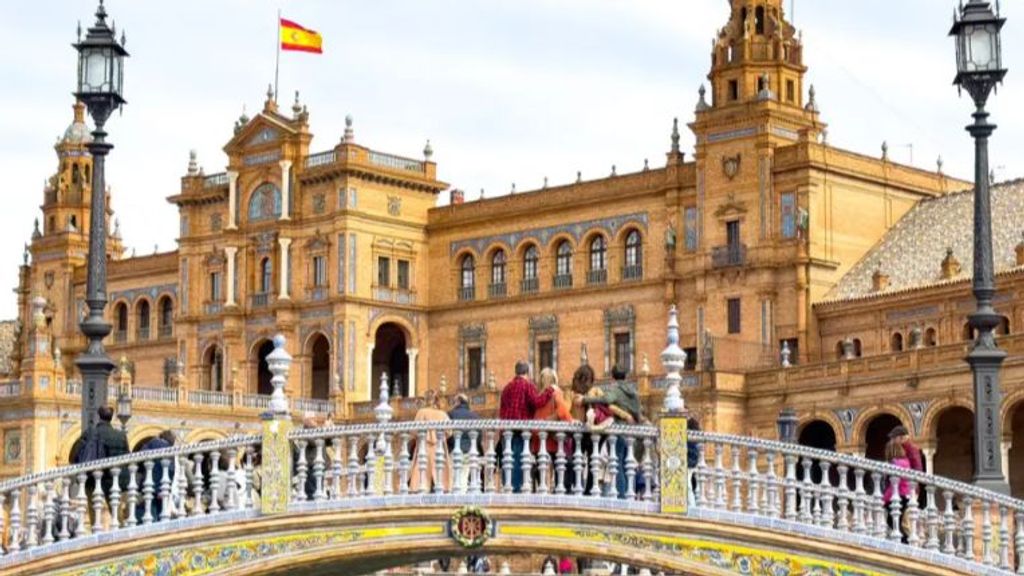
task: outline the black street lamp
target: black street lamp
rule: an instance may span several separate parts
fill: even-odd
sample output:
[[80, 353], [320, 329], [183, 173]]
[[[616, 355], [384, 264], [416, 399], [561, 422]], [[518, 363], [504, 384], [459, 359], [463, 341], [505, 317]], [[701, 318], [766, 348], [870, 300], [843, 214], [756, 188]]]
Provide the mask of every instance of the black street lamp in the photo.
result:
[[956, 38], [957, 56], [957, 74], [954, 84], [970, 94], [975, 104], [974, 123], [966, 127], [976, 144], [974, 204], [974, 258], [973, 291], [978, 307], [969, 317], [969, 324], [976, 334], [976, 339], [966, 359], [972, 369], [975, 406], [975, 470], [974, 483], [980, 487], [1005, 493], [1010, 491], [1002, 469], [1001, 440], [1002, 433], [999, 370], [1007, 354], [996, 345], [994, 331], [1001, 321], [992, 304], [995, 291], [991, 223], [991, 204], [989, 186], [988, 140], [997, 126], [989, 123], [985, 105], [991, 92], [1003, 79], [1007, 71], [1002, 67], [1000, 32], [1005, 22], [986, 0], [972, 0], [961, 8], [950, 33]]
[[124, 34], [118, 43], [114, 31], [106, 22], [107, 12], [100, 0], [95, 23], [88, 31], [83, 41], [79, 30], [79, 41], [73, 45], [79, 55], [77, 90], [74, 95], [86, 106], [95, 124], [92, 141], [86, 146], [93, 159], [93, 171], [89, 241], [86, 302], [89, 310], [80, 327], [88, 342], [87, 350], [77, 358], [76, 363], [83, 377], [82, 396], [82, 425], [83, 435], [91, 434], [97, 421], [97, 408], [108, 403], [108, 379], [115, 365], [105, 351], [102, 340], [111, 332], [111, 325], [104, 320], [104, 309], [107, 302], [106, 287], [106, 216], [105, 157], [114, 146], [105, 141], [104, 125], [113, 111], [120, 108], [125, 102], [122, 96], [124, 59], [128, 54], [124, 47]]
[[132, 399], [130, 391], [127, 387], [122, 387], [117, 398], [117, 405], [116, 414], [117, 418], [121, 424], [122, 430], [126, 431], [127, 427], [127, 422], [132, 418]]
[[784, 443], [795, 444], [797, 441], [796, 433], [799, 421], [795, 408], [787, 407], [782, 409], [779, 413], [776, 424], [777, 424], [778, 436], [779, 441]]

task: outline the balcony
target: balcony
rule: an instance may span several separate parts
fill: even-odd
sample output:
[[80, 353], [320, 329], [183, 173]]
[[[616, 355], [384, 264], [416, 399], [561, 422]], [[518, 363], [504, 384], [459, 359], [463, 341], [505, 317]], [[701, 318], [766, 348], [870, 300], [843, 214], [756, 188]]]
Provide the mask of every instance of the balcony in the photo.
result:
[[639, 264], [635, 265], [628, 265], [623, 267], [622, 272], [622, 279], [626, 281], [642, 280], [643, 276], [643, 266]]
[[213, 315], [220, 314], [223, 309], [223, 304], [220, 302], [209, 302], [204, 305], [204, 313], [208, 315]]
[[714, 247], [712, 251], [712, 262], [713, 268], [721, 268], [741, 266], [746, 265], [746, 257], [747, 247], [744, 245], [737, 244], [724, 246]]
[[307, 299], [311, 301], [323, 301], [327, 299], [328, 287], [320, 285], [322, 286], [315, 286], [307, 288]]
[[587, 281], [588, 285], [598, 285], [607, 283], [607, 278], [608, 274], [606, 269], [598, 269], [594, 270], [590, 270], [587, 275]]
[[137, 332], [136, 339], [138, 341], [145, 341], [149, 340], [150, 336], [150, 326], [142, 326], [137, 328]]
[[521, 281], [521, 294], [533, 294], [539, 291], [539, 279], [535, 277], [533, 278], [526, 278]]
[[254, 294], [250, 296], [250, 307], [255, 309], [258, 308], [265, 308], [269, 306], [273, 303], [273, 295], [269, 293], [260, 293], [258, 294]]
[[127, 330], [118, 330], [114, 332], [115, 340], [115, 344], [126, 344], [128, 339], [127, 334]]
[[507, 295], [507, 283], [498, 283], [496, 284], [490, 284], [488, 292], [489, 298], [494, 299], [505, 298]]
[[475, 286], [460, 287], [458, 296], [460, 301], [471, 301], [475, 300]]
[[158, 330], [158, 337], [161, 339], [168, 339], [172, 338], [173, 334], [173, 324], [166, 324], [160, 326]]
[[555, 276], [553, 281], [553, 285], [555, 289], [567, 289], [573, 287], [573, 279], [571, 274], [560, 274]]

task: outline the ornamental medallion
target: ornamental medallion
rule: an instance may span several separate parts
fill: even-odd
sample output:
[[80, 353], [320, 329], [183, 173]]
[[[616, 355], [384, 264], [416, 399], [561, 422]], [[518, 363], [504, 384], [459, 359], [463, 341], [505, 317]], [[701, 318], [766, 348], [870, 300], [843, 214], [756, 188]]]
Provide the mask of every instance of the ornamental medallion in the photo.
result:
[[736, 154], [735, 156], [727, 157], [723, 157], [722, 160], [723, 172], [728, 178], [730, 180], [734, 179], [739, 172], [741, 163], [741, 154]]
[[470, 549], [477, 548], [483, 545], [489, 537], [493, 527], [491, 519], [480, 507], [468, 506], [462, 508], [451, 517], [449, 528], [451, 537], [464, 548]]

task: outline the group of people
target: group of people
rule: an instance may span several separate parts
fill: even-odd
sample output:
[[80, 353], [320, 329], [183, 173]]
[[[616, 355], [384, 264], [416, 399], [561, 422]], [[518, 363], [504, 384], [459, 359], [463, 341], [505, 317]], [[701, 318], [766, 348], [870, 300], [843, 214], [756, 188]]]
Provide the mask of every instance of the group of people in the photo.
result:
[[[595, 373], [589, 365], [580, 366], [575, 372], [570, 386], [560, 386], [557, 374], [552, 368], [544, 368], [535, 382], [531, 377], [531, 368], [528, 362], [520, 361], [515, 364], [515, 376], [502, 388], [499, 407], [499, 419], [511, 421], [542, 421], [585, 422], [594, 430], [603, 429], [615, 422], [630, 424], [644, 422], [640, 401], [635, 384], [626, 381], [626, 372], [618, 366], [612, 370], [613, 383], [595, 387]], [[419, 462], [424, 451], [427, 464], [424, 471], [414, 465], [410, 473], [410, 491], [416, 491], [425, 483], [429, 490], [440, 481], [446, 490], [454, 488], [461, 491], [468, 486], [471, 471], [468, 466], [461, 467], [457, 478], [452, 478], [451, 454], [455, 451], [456, 438], [450, 435], [440, 451], [437, 445], [441, 435], [428, 434], [423, 445], [417, 445], [412, 455], [412, 462]], [[543, 447], [539, 434], [531, 434], [529, 447], [522, 434], [516, 433], [511, 438], [510, 447], [512, 460], [511, 475], [512, 492], [521, 492], [525, 482], [539, 482], [539, 478], [524, 478], [523, 461], [525, 451], [534, 457], [545, 450], [553, 459], [559, 447], [554, 434], [548, 436]], [[442, 406], [443, 398], [431, 389], [424, 396], [423, 405], [415, 415], [415, 420], [426, 422], [472, 420], [481, 418], [471, 407], [467, 395], [457, 394], [447, 412]], [[619, 441], [609, 456], [620, 461], [614, 480], [618, 494], [625, 495], [627, 478], [624, 464], [627, 450], [625, 441]], [[469, 434], [460, 434], [458, 451], [468, 456], [474, 448], [482, 455], [479, 435], [475, 447]], [[576, 481], [574, 466], [566, 466], [563, 482], [567, 490], [571, 490]], [[575, 447], [572, 438], [565, 438], [562, 449], [567, 458], [571, 458]], [[591, 438], [585, 436], [581, 452], [589, 456], [593, 447]], [[438, 470], [436, 458], [441, 454], [448, 460], [439, 468], [443, 477], [437, 477]], [[505, 451], [504, 443], [498, 442], [495, 450]], [[638, 470], [638, 483], [643, 483]], [[600, 445], [598, 450], [609, 448]]]

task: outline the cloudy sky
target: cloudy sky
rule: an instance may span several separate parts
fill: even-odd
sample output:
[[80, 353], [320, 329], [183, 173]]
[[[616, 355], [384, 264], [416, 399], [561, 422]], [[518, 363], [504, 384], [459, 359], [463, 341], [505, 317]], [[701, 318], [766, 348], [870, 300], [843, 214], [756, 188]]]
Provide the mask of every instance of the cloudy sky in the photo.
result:
[[[258, 111], [274, 72], [276, 12], [324, 34], [324, 55], [282, 54], [280, 82], [283, 103], [289, 106], [297, 89], [310, 111], [315, 151], [332, 147], [340, 137], [346, 113], [354, 115], [357, 141], [376, 149], [419, 158], [426, 140], [431, 138], [441, 178], [475, 197], [483, 187], [489, 196], [538, 187], [546, 175], [555, 183], [608, 174], [613, 163], [621, 173], [664, 160], [672, 117], [689, 120], [708, 67], [711, 37], [727, 21], [728, 1], [718, 0], [256, 0], [109, 0], [107, 6], [119, 29], [126, 29], [131, 58], [126, 75], [127, 107], [107, 125], [115, 148], [108, 162], [108, 180], [126, 244], [143, 254], [174, 248], [178, 214], [164, 199], [175, 193], [193, 147], [208, 174], [224, 170], [222, 149], [241, 110]], [[795, 0], [795, 24], [803, 30], [810, 73], [833, 144], [874, 156], [887, 139], [893, 160], [913, 164], [931, 169], [941, 153], [948, 172], [965, 177], [972, 173], [972, 145], [963, 129], [972, 106], [950, 85], [954, 72], [953, 43], [947, 36], [955, 0]], [[4, 203], [0, 221], [0, 319], [15, 316], [16, 271], [41, 203], [43, 181], [55, 170], [54, 139], [70, 122], [76, 57], [71, 47], [77, 22], [91, 23], [95, 0], [46, 0], [39, 2], [2, 2], [0, 15], [0, 167]], [[1000, 128], [993, 141], [993, 165], [1000, 180], [1022, 174], [1024, 109], [1010, 103], [1024, 101], [1024, 51], [1021, 0], [1003, 0], [1008, 23], [1004, 51], [1011, 75], [990, 108]]]

